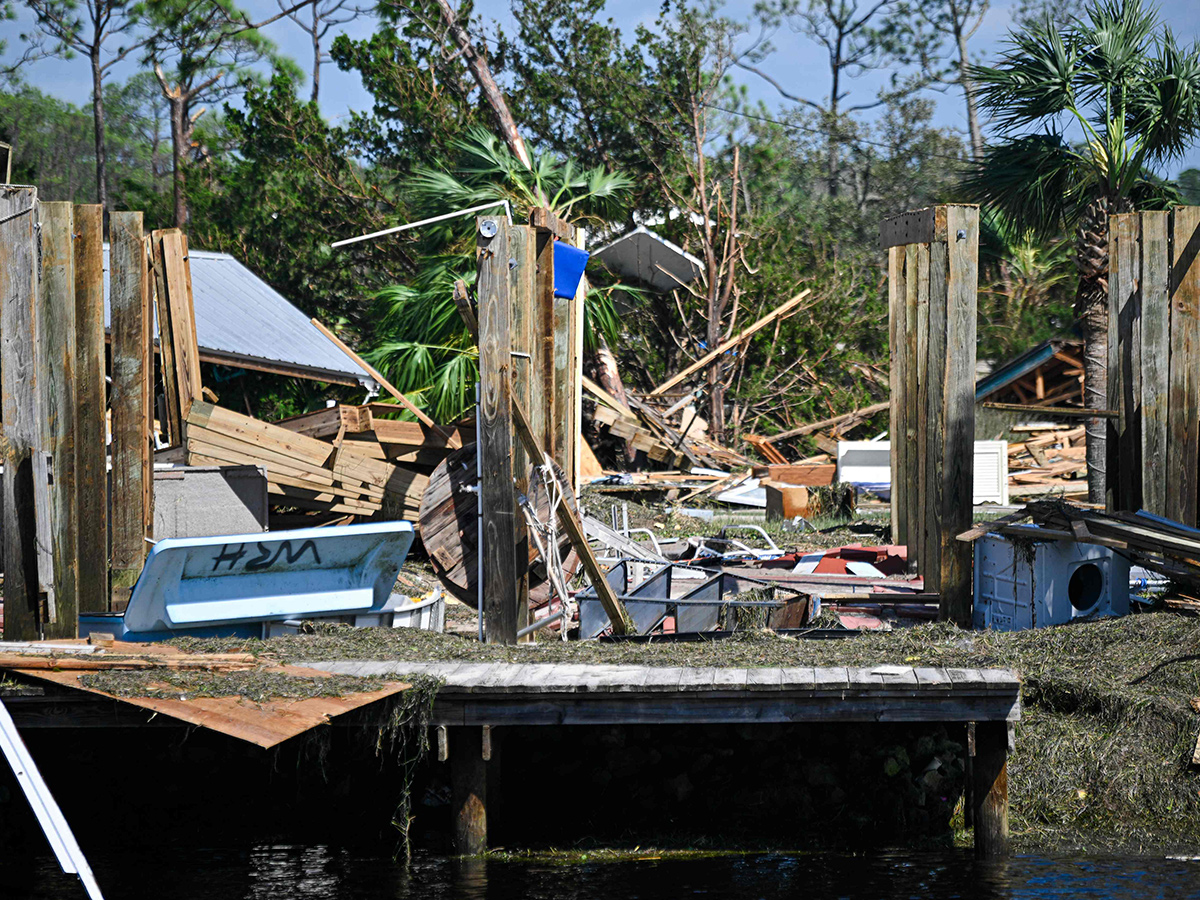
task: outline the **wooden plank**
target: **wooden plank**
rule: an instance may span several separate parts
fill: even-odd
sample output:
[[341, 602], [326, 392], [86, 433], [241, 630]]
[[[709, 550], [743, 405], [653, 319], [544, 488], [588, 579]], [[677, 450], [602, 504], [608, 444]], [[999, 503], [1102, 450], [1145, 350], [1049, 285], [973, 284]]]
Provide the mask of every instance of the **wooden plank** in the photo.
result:
[[[613, 628], [615, 634], [638, 633], [627, 611], [605, 578], [605, 574], [589, 544], [583, 526], [567, 502], [563, 500], [559, 504], [558, 511], [559, 519], [581, 561]], [[519, 404], [511, 404], [512, 418], [519, 437], [532, 457], [541, 458], [542, 452], [528, 419]]]
[[103, 207], [99, 205], [80, 205], [75, 207], [75, 252], [76, 400], [78, 413], [75, 424], [77, 480], [78, 596], [79, 609], [93, 613], [109, 609], [107, 421], [103, 253]]
[[256, 444], [319, 466], [325, 466], [332, 456], [333, 448], [330, 444], [295, 433], [279, 427], [198, 399], [193, 405], [187, 424], [235, 437], [247, 443]]
[[895, 544], [907, 544], [909, 539], [905, 514], [905, 443], [897, 438], [906, 432], [906, 406], [904, 400], [906, 381], [906, 355], [903, 337], [905, 333], [905, 299], [907, 291], [905, 283], [905, 249], [899, 246], [889, 248], [889, 350], [890, 354], [889, 377], [890, 382], [889, 419], [889, 434], [898, 437], [892, 441], [890, 506], [891, 514], [891, 541]]
[[907, 561], [909, 574], [916, 574], [923, 547], [923, 516], [920, 507], [920, 448], [918, 444], [918, 418], [919, 376], [923, 365], [917, 354], [918, 300], [920, 289], [920, 274], [917, 262], [919, 244], [905, 245], [905, 281], [903, 349], [905, 360], [903, 393], [905, 429], [897, 438], [902, 440], [904, 468], [902, 474], [905, 504], [902, 512], [909, 551]]
[[1167, 466], [1166, 517], [1191, 526], [1197, 525], [1197, 461], [1200, 457], [1200, 423], [1198, 393], [1200, 384], [1200, 258], [1200, 207], [1178, 207], [1172, 215], [1171, 323], [1171, 353], [1169, 377], [1169, 424], [1167, 450]]
[[914, 436], [916, 452], [913, 462], [913, 516], [911, 533], [918, 535], [917, 552], [909, 555], [909, 572], [915, 574], [929, 571], [929, 549], [934, 526], [926, 513], [928, 486], [927, 472], [928, 396], [931, 381], [938, 376], [936, 363], [930, 372], [929, 340], [930, 320], [930, 244], [916, 244], [915, 248], [917, 284], [915, 342], [916, 394], [910, 399], [912, 418], [915, 423]]
[[908, 212], [886, 218], [880, 224], [880, 248], [884, 249], [911, 244], [924, 244], [946, 241], [947, 228], [946, 207], [936, 206]]
[[1118, 410], [1114, 441], [1107, 449], [1108, 469], [1106, 479], [1107, 493], [1112, 499], [1112, 509], [1139, 509], [1141, 504], [1140, 491], [1142, 479], [1137, 463], [1140, 452], [1139, 420], [1140, 394], [1137, 386], [1140, 376], [1140, 355], [1137, 337], [1140, 330], [1140, 217], [1135, 213], [1110, 217], [1110, 253], [1109, 288], [1110, 292], [1109, 391], [1109, 407]]
[[7, 639], [38, 640], [40, 596], [37, 557], [37, 522], [35, 509], [32, 453], [42, 445], [38, 416], [38, 370], [36, 358], [38, 263], [36, 189], [31, 187], [0, 187], [0, 414], [4, 471], [0, 512], [3, 525], [4, 603], [3, 635]]
[[170, 325], [170, 337], [173, 347], [172, 357], [175, 369], [175, 378], [181, 419], [186, 420], [192, 402], [201, 396], [199, 357], [188, 265], [186, 261], [186, 239], [180, 230], [172, 229], [162, 234], [163, 265]]
[[[926, 586], [926, 590], [937, 590], [941, 595], [940, 615], [966, 628], [971, 625], [973, 595], [971, 546], [955, 540], [955, 536], [971, 526], [973, 513], [977, 296], [978, 270], [979, 210], [976, 206], [952, 205], [946, 208], [947, 221], [946, 342], [943, 412], [941, 427], [942, 505], [938, 525], [938, 543], [941, 558], [940, 581], [936, 588]], [[938, 301], [931, 295], [931, 304]]]
[[[481, 561], [486, 640], [490, 643], [516, 644], [517, 569], [515, 552], [517, 508], [513, 489], [511, 403], [511, 342], [508, 226], [501, 217], [480, 217], [481, 228], [477, 230], [477, 251], [480, 340], [479, 345], [480, 386], [478, 449], [481, 475], [479, 501], [482, 521]], [[482, 226], [489, 221], [496, 231], [492, 237], [484, 236]]]
[[37, 339], [40, 345], [38, 360], [44, 445], [52, 460], [50, 503], [55, 604], [47, 613], [42, 632], [46, 638], [73, 638], [77, 636], [78, 602], [78, 510], [75, 427], [78, 412], [76, 390], [76, 345], [73, 204], [66, 202], [40, 203], [42, 222], [41, 256], [42, 264]]
[[[926, 446], [924, 464], [924, 477], [926, 481], [924, 504], [925, 530], [923, 534], [925, 549], [922, 574], [926, 591], [938, 593], [941, 580], [939, 520], [944, 501], [944, 487], [941, 477], [941, 458], [938, 454], [944, 419], [945, 389], [945, 363], [947, 352], [947, 307], [943, 300], [930, 305], [927, 370], [929, 371], [925, 412]], [[938, 242], [930, 245], [930, 268], [929, 275], [931, 296], [944, 297], [947, 283], [948, 249], [946, 242]]]
[[999, 410], [1035, 414], [1041, 416], [1071, 418], [1119, 418], [1119, 412], [1114, 409], [1105, 409], [1078, 407], [1046, 406], [1031, 404], [1020, 404], [985, 401], [978, 404], [980, 407]]
[[163, 248], [164, 230], [154, 230], [150, 236], [153, 264], [155, 310], [159, 342], [160, 367], [167, 418], [161, 424], [163, 438], [170, 447], [182, 445], [182, 427], [183, 419], [179, 407], [179, 387], [177, 383], [177, 366], [175, 358], [175, 342], [172, 331], [172, 319], [169, 298], [166, 265]]
[[479, 331], [477, 315], [471, 300], [465, 281], [459, 280], [455, 282], [452, 295], [457, 309], [473, 341], [478, 344], [478, 335]]
[[146, 373], [153, 365], [148, 273], [143, 234], [143, 214], [139, 212], [113, 212], [110, 221], [110, 287], [112, 354], [112, 507], [112, 567], [110, 610], [126, 602], [144, 563], [147, 548], [145, 523], [149, 517], [144, 507], [152, 492], [146, 488], [154, 473], [150, 429], [150, 383]]
[[1166, 479], [1160, 476], [1166, 467], [1169, 413], [1170, 307], [1169, 299], [1170, 265], [1168, 235], [1168, 213], [1164, 211], [1141, 212], [1140, 278], [1141, 311], [1140, 451], [1141, 508], [1159, 515], [1166, 515]]
[[[514, 226], [509, 229], [509, 258], [517, 263], [509, 267], [509, 278], [511, 361], [511, 381], [513, 396], [517, 403], [528, 409], [531, 394], [532, 372], [532, 355], [534, 344], [534, 316], [533, 295], [536, 270], [536, 246], [534, 229], [529, 226]], [[529, 578], [527, 566], [517, 565], [516, 627], [519, 632], [529, 624]], [[512, 447], [514, 481], [517, 491], [526, 496], [529, 491], [529, 469], [531, 462], [542, 463], [530, 459], [523, 445], [519, 442]], [[528, 526], [523, 515], [517, 515], [514, 520], [515, 560], [526, 560], [529, 554]], [[533, 641], [532, 634], [525, 639]]]
[[535, 236], [536, 267], [533, 294], [533, 318], [534, 344], [532, 351], [530, 406], [528, 412], [530, 423], [541, 447], [553, 448], [556, 440], [555, 436], [558, 426], [552, 412], [554, 392], [554, 312], [553, 281], [554, 277], [553, 240], [548, 231], [538, 231]]
[[[584, 440], [582, 436], [582, 397], [583, 357], [586, 295], [589, 289], [589, 283], [586, 273], [581, 278], [574, 296], [570, 302], [570, 322], [568, 364], [568, 408], [569, 414], [568, 449], [571, 465], [567, 472], [572, 490], [578, 495], [582, 478], [581, 471]], [[582, 250], [586, 248], [587, 238], [586, 229], [575, 228], [575, 246]]]
[[805, 289], [766, 314], [742, 330], [736, 335], [720, 343], [717, 348], [705, 354], [671, 378], [654, 388], [647, 396], [652, 397], [663, 394], [682, 382], [693, 373], [702, 369], [715, 359], [737, 346], [760, 330], [778, 319], [795, 312], [811, 294], [811, 290]]
[[[890, 401], [882, 401], [847, 413], [810, 423], [769, 436], [764, 439], [768, 442], [773, 443], [793, 437], [808, 435], [830, 428], [846, 429], [880, 412], [890, 409]], [[903, 259], [903, 251], [899, 250], [899, 254]], [[899, 277], [903, 278], [902, 271]]]

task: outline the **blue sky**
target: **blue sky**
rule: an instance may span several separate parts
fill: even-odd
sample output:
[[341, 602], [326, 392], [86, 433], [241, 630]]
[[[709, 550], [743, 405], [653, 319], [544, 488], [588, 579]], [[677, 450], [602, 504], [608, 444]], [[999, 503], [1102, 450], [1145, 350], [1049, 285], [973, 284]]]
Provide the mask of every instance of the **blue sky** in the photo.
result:
[[[803, 36], [783, 29], [772, 38], [777, 51], [763, 68], [796, 93], [818, 97], [827, 90], [828, 74], [823, 49]], [[85, 59], [77, 58], [69, 61], [49, 60], [28, 66], [26, 80], [47, 92], [83, 106], [90, 94], [90, 77]], [[332, 64], [322, 69], [321, 106], [326, 116], [336, 121], [351, 111], [370, 108], [370, 98], [355, 75], [338, 71]], [[971, 43], [971, 50], [977, 60], [986, 61], [1003, 39], [1010, 25], [1013, 0], [995, 0]], [[1196, 0], [1166, 0], [1159, 5], [1160, 15], [1184, 45], [1200, 40], [1200, 2]], [[608, 14], [622, 29], [631, 30], [639, 23], [652, 24], [660, 7], [658, 0], [608, 0]], [[280, 20], [265, 30], [281, 49], [307, 70], [311, 53], [308, 36], [288, 20]], [[931, 93], [937, 104], [936, 123], [966, 133], [966, 121], [960, 92], [952, 90], [943, 94]], [[477, 0], [477, 9], [488, 21], [510, 23], [508, 0]], [[752, 74], [743, 73], [750, 94], [777, 109], [781, 103], [773, 88]], [[337, 29], [356, 37], [370, 35], [376, 24], [370, 16], [363, 16]], [[274, 0], [243, 0], [242, 5], [254, 16], [264, 18], [279, 9]], [[1185, 167], [1200, 167], [1200, 144], [1196, 144], [1180, 162], [1169, 165], [1163, 174], [1172, 176]], [[738, 20], [751, 17], [754, 0], [729, 0], [724, 13]], [[853, 83], [854, 99], [869, 100], [881, 81], [867, 76]], [[0, 24], [12, 45], [19, 32], [30, 29], [29, 14], [21, 13], [17, 21]], [[132, 64], [114, 74], [119, 78], [127, 76], [134, 68]]]

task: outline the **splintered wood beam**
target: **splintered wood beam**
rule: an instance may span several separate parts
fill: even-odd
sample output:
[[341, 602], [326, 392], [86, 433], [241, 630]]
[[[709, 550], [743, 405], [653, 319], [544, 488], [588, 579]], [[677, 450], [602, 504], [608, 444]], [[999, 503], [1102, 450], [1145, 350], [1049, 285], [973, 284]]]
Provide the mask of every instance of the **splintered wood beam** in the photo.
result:
[[805, 289], [729, 339], [721, 343], [717, 348], [701, 357], [679, 373], [653, 389], [647, 396], [659, 396], [679, 384], [692, 374], [708, 365], [712, 361], [747, 339], [772, 322], [794, 311], [812, 293], [810, 289]]
[[[609, 618], [615, 634], [637, 634], [637, 629], [623, 604], [606, 580], [605, 574], [589, 544], [582, 524], [565, 502], [559, 501], [558, 516], [594, 587], [601, 604]], [[512, 419], [519, 437], [531, 458], [536, 461], [544, 460], [544, 455], [520, 403], [512, 402], [511, 407]]]
[[465, 281], [459, 280], [454, 283], [453, 298], [457, 309], [466, 326], [473, 341], [478, 342], [479, 330], [477, 316], [470, 297]]
[[311, 322], [315, 327], [360, 366], [405, 408], [421, 422], [433, 429], [443, 436], [452, 450], [462, 447], [461, 441], [447, 432], [413, 404], [405, 395], [396, 388], [377, 370], [359, 356], [317, 319], [313, 318]]
[[544, 208], [535, 208], [530, 211], [529, 224], [536, 229], [549, 232], [555, 237], [572, 244], [575, 239], [575, 228], [571, 224], [560, 218], [548, 209]]

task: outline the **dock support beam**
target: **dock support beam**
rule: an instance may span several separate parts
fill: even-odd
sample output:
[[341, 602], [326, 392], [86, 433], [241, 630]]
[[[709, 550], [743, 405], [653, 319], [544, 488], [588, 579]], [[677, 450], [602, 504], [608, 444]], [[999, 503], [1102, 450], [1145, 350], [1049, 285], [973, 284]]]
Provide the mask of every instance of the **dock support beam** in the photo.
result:
[[975, 855], [983, 860], [1008, 856], [1008, 793], [1007, 764], [1009, 723], [1002, 721], [975, 723], [975, 754], [973, 762], [973, 781], [974, 839]]
[[483, 726], [466, 726], [452, 729], [449, 736], [449, 751], [451, 770], [451, 803], [454, 820], [454, 852], [460, 855], [479, 855], [487, 851], [487, 761], [484, 756]]

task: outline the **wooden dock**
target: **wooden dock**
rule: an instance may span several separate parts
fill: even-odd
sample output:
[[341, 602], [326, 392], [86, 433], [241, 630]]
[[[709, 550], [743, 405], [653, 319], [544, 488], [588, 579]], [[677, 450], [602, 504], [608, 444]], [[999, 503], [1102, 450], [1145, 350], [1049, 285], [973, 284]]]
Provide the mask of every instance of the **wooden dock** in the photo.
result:
[[490, 729], [497, 726], [746, 724], [874, 722], [974, 723], [974, 751], [972, 785], [976, 853], [984, 858], [1006, 855], [1008, 834], [1007, 756], [1012, 738], [1011, 725], [1021, 717], [1020, 680], [1009, 670], [923, 668], [886, 665], [868, 668], [697, 668], [600, 665], [374, 661], [307, 662], [302, 665], [342, 674], [398, 676], [429, 675], [445, 681], [434, 703], [433, 722], [439, 729], [439, 757], [450, 758], [456, 847], [465, 854], [481, 853], [487, 846], [485, 762], [492, 757]]

